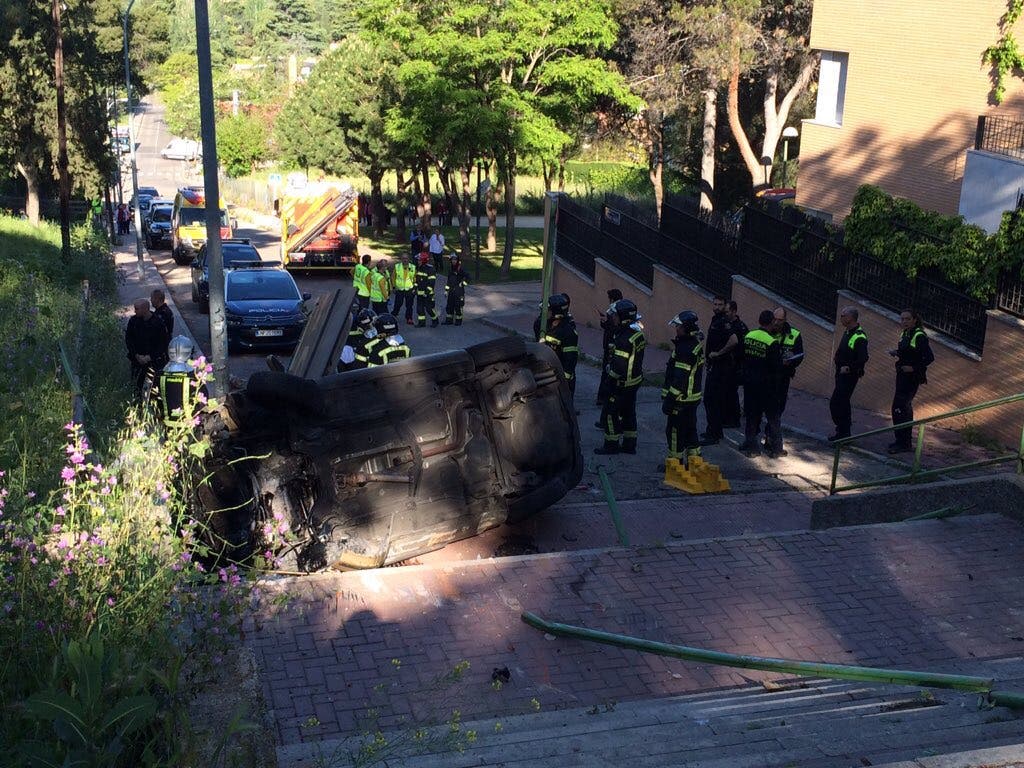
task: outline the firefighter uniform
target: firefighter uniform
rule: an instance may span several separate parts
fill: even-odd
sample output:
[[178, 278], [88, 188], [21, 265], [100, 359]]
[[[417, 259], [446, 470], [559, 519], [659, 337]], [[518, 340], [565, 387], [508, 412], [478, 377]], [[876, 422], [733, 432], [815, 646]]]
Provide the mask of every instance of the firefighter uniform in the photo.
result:
[[760, 448], [756, 443], [763, 417], [767, 422], [766, 433], [769, 437], [768, 452], [770, 456], [781, 455], [783, 450], [779, 394], [783, 373], [781, 343], [765, 329], [773, 322], [770, 316], [760, 327], [747, 333], [744, 339], [743, 376], [745, 424], [745, 439], [739, 450], [748, 453], [760, 453]]
[[429, 262], [429, 258], [425, 258], [421, 256], [419, 265], [415, 274], [415, 286], [417, 301], [417, 327], [425, 327], [427, 318], [431, 320], [432, 327], [438, 325], [438, 317], [435, 308], [436, 270]]
[[632, 301], [622, 300], [614, 305], [628, 304], [632, 309], [616, 309], [619, 324], [612, 339], [610, 360], [608, 368], [609, 390], [602, 411], [601, 421], [604, 429], [604, 446], [595, 450], [596, 454], [609, 454], [621, 452], [636, 454], [637, 435], [636, 396], [644, 374], [642, 367], [646, 340], [635, 306]]
[[397, 319], [404, 303], [406, 322], [411, 325], [413, 314], [414, 291], [416, 283], [416, 268], [414, 264], [400, 262], [393, 267], [393, 285], [395, 298], [392, 313]]
[[465, 299], [465, 285], [469, 282], [467, 274], [458, 259], [452, 259], [451, 268], [447, 277], [446, 288], [446, 318], [444, 324], [449, 325], [453, 324], [458, 326], [462, 324]]
[[550, 315], [547, 330], [538, 340], [552, 349], [558, 358], [571, 393], [574, 395], [576, 383], [575, 371], [577, 366], [579, 353], [579, 343], [578, 334], [574, 320], [568, 312], [568, 299], [560, 294], [549, 298], [549, 311]]
[[367, 366], [372, 367], [382, 366], [394, 361], [409, 358], [412, 352], [398, 333], [397, 320], [391, 314], [384, 314], [377, 318], [376, 323], [377, 336], [366, 344]]
[[[927, 336], [919, 325], [911, 329], [902, 331], [895, 354], [896, 377], [894, 394], [891, 410], [893, 425], [913, 421], [913, 399], [920, 385], [927, 383], [926, 368], [935, 360]], [[911, 450], [911, 427], [895, 430], [895, 441], [890, 447], [891, 452]], [[912, 367], [914, 371], [904, 371], [903, 367]]]
[[[780, 419], [785, 412], [788, 400], [788, 393], [791, 381], [795, 376], [796, 370], [803, 361], [804, 351], [802, 336], [799, 330], [793, 327], [786, 321], [779, 330], [773, 335], [780, 342], [783, 365], [783, 374], [780, 380], [778, 396], [779, 403], [778, 407]], [[766, 428], [765, 445], [770, 448], [772, 437], [768, 428]]]
[[[701, 401], [705, 362], [705, 353], [702, 340], [696, 328], [696, 315], [690, 312], [681, 314], [673, 323], [688, 329], [684, 335], [678, 335], [674, 340], [674, 347], [666, 368], [665, 385], [661, 392], [663, 405], [662, 410], [667, 417], [666, 425], [667, 453], [668, 458], [681, 459], [700, 454], [699, 440], [697, 428], [697, 410]], [[687, 323], [683, 315], [692, 315], [693, 320]]]
[[[831, 439], [837, 439], [850, 436], [852, 419], [851, 398], [857, 383], [863, 375], [868, 356], [868, 338], [859, 324], [844, 333], [834, 354], [835, 376], [835, 387], [829, 402], [831, 416], [837, 430]], [[841, 370], [847, 368], [846, 373]]]
[[359, 263], [354, 267], [353, 274], [353, 287], [356, 289], [358, 306], [363, 309], [369, 308], [371, 291], [370, 282], [370, 274], [371, 270], [363, 263]]
[[191, 353], [191, 340], [184, 336], [178, 336], [170, 341], [168, 348], [169, 361], [157, 377], [152, 389], [157, 401], [162, 422], [168, 427], [190, 426], [199, 406], [199, 393], [206, 394], [198, 385], [193, 366], [187, 362]]

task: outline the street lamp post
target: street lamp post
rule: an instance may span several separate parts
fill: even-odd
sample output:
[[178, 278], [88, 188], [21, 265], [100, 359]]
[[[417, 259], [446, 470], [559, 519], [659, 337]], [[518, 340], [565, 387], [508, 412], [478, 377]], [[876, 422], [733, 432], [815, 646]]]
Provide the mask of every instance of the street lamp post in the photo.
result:
[[792, 126], [788, 126], [782, 131], [783, 143], [783, 158], [784, 166], [783, 173], [784, 177], [783, 186], [788, 188], [788, 175], [789, 153], [788, 149], [789, 145], [789, 140], [793, 138], [797, 138], [799, 134], [796, 128]]
[[123, 16], [123, 46], [126, 93], [126, 110], [128, 119], [130, 150], [130, 157], [134, 206], [134, 216], [136, 232], [136, 248], [137, 260], [141, 263], [143, 259], [142, 244], [142, 232], [140, 203], [138, 197], [138, 180], [136, 150], [136, 141], [133, 116], [131, 90], [128, 39], [128, 26], [131, 10], [136, 0], [130, 0]]

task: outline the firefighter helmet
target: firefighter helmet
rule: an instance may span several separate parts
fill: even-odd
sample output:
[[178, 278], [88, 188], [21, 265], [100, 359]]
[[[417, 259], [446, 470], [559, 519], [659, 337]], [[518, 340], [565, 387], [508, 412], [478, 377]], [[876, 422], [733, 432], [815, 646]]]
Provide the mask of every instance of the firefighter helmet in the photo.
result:
[[629, 324], [638, 320], [642, 317], [638, 312], [636, 304], [632, 301], [628, 299], [621, 299], [613, 304], [610, 308], [623, 324]]
[[169, 341], [168, 352], [169, 361], [164, 370], [168, 372], [191, 372], [191, 367], [187, 364], [192, 351], [192, 343], [190, 339], [182, 334]]
[[548, 309], [549, 313], [552, 318], [564, 317], [568, 314], [570, 305], [569, 298], [567, 294], [562, 293], [551, 295], [548, 300]]
[[670, 321], [669, 325], [681, 327], [686, 334], [691, 334], [697, 331], [699, 327], [699, 319], [696, 313], [691, 310], [685, 310], [681, 312]]
[[356, 317], [356, 325], [364, 331], [373, 326], [377, 316], [371, 309], [361, 309]]
[[382, 335], [386, 337], [395, 335], [398, 331], [398, 323], [396, 319], [392, 314], [385, 313], [378, 316], [375, 323], [377, 331]]

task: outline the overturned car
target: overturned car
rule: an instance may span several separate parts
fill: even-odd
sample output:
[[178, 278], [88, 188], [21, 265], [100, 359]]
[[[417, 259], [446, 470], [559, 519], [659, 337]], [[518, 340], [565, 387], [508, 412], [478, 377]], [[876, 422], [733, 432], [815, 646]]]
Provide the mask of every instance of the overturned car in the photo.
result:
[[337, 374], [328, 372], [347, 333], [350, 301], [337, 295], [315, 311], [288, 371], [267, 371], [252, 375], [244, 391], [229, 395], [215, 420], [213, 450], [198, 497], [211, 529], [238, 556], [267, 548], [265, 531], [286, 524], [290, 533], [276, 553], [284, 569], [308, 572], [328, 568], [371, 568], [399, 562], [505, 523], [516, 523], [556, 502], [577, 484], [582, 474], [580, 439], [571, 397], [555, 355], [545, 347], [509, 337], [458, 350], [398, 361], [385, 366]]

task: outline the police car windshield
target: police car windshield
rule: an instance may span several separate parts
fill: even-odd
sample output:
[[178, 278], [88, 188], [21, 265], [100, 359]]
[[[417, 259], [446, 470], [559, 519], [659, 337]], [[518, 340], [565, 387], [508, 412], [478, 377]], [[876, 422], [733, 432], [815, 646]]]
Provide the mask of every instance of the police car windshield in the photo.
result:
[[[203, 208], [182, 208], [179, 212], [179, 220], [182, 225], [189, 226], [205, 223], [205, 212]], [[220, 224], [223, 228], [227, 226], [227, 216], [226, 211], [221, 210]]]
[[267, 269], [255, 271], [238, 271], [230, 273], [227, 279], [226, 298], [227, 302], [272, 300], [300, 300], [300, 295], [294, 282], [290, 275], [280, 270]]

